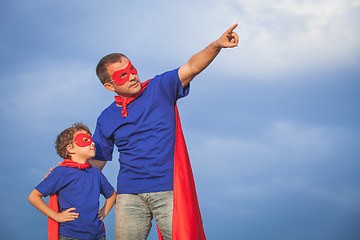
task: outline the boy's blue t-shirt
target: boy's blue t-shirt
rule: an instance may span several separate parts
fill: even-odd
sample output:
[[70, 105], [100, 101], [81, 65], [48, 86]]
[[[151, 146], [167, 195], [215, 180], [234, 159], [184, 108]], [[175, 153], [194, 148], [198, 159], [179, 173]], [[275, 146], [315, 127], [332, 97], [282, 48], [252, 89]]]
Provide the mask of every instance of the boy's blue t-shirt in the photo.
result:
[[176, 124], [175, 119], [175, 104], [178, 99], [187, 95], [189, 91], [189, 84], [184, 89], [178, 75], [178, 69], [176, 69], [156, 76], [149, 82], [146, 89], [141, 93], [139, 97], [132, 102], [127, 106], [128, 116], [123, 118], [121, 111], [122, 107], [117, 106], [114, 102], [102, 112], [97, 121], [96, 129], [93, 136], [93, 139], [96, 145], [96, 155], [94, 159], [105, 161], [111, 161], [112, 157], [114, 144], [118, 147], [119, 155], [120, 168], [117, 181], [117, 193], [139, 193], [165, 191], [173, 190], [173, 168], [175, 137]]
[[71, 208], [76, 208], [75, 212], [79, 213], [79, 217], [73, 221], [60, 223], [59, 234], [68, 237], [80, 239], [97, 239], [105, 236], [102, 220], [100, 222], [98, 215], [100, 194], [104, 195], [106, 199], [112, 196], [114, 189], [99, 169], [95, 167], [81, 170], [77, 168], [59, 166], [54, 169], [47, 178], [46, 178], [35, 188], [45, 197], [54, 193], [58, 193], [58, 197], [59, 207], [61, 211]]

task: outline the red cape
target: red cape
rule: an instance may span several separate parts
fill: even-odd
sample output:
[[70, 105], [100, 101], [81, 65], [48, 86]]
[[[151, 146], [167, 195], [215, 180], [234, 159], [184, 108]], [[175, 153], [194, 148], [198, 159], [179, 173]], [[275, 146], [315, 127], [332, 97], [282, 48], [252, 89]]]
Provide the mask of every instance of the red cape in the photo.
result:
[[[48, 239], [51, 240], [59, 240], [59, 223], [54, 220], [50, 218], [48, 218]], [[52, 194], [49, 199], [49, 207], [53, 209], [55, 211], [59, 213], [59, 208], [57, 194]]]
[[[199, 207], [197, 197], [196, 190], [189, 158], [183, 133], [182, 131], [180, 119], [177, 107], [175, 105], [176, 123], [176, 137], [175, 142], [174, 165], [174, 195], [172, 233], [172, 240], [204, 240], [206, 239], [204, 231]], [[163, 239], [158, 227], [159, 240]]]

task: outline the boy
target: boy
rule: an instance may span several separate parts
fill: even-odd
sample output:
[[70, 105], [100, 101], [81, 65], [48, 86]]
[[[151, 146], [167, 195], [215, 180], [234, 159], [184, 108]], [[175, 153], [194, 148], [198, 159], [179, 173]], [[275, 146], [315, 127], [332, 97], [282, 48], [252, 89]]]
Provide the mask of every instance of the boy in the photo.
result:
[[[116, 198], [116, 192], [99, 169], [90, 165], [87, 161], [95, 156], [95, 145], [92, 140], [90, 131], [87, 126], [78, 123], [58, 134], [56, 141], [56, 148], [58, 155], [64, 159], [63, 163], [52, 171], [50, 175], [41, 182], [30, 194], [28, 199], [30, 203], [47, 216], [60, 224], [59, 230], [60, 240], [73, 239], [85, 239], [90, 240], [101, 239], [105, 239], [105, 234], [102, 221], [111, 209], [115, 202]], [[56, 212], [47, 205], [42, 198], [57, 193], [60, 212]], [[100, 193], [106, 198], [106, 202], [101, 210], [99, 210], [99, 199]]]

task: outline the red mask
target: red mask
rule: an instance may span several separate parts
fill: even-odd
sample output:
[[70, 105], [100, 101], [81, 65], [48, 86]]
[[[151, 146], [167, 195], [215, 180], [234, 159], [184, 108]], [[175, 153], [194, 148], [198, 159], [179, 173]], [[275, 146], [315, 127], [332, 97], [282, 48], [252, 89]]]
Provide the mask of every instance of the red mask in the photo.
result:
[[130, 76], [130, 74], [132, 74], [136, 75], [137, 73], [137, 72], [136, 68], [132, 65], [130, 61], [129, 61], [128, 65], [124, 69], [116, 71], [113, 73], [112, 78], [115, 84], [117, 85], [121, 85], [125, 84], [128, 80]]
[[85, 147], [90, 145], [94, 142], [93, 141], [90, 135], [84, 133], [80, 133], [76, 135], [74, 139], [75, 144], [80, 147]]

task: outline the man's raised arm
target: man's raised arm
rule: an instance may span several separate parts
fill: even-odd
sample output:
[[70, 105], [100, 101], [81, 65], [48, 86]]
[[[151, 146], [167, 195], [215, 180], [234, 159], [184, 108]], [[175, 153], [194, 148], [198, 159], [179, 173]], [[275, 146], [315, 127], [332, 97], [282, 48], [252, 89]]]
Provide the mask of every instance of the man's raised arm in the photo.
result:
[[188, 62], [179, 68], [179, 77], [181, 82], [184, 87], [191, 82], [194, 77], [205, 69], [214, 59], [218, 54], [222, 48], [230, 48], [237, 47], [239, 39], [237, 34], [233, 31], [237, 26], [239, 24], [235, 24], [222, 34], [221, 37], [212, 43], [204, 49], [190, 58]]

